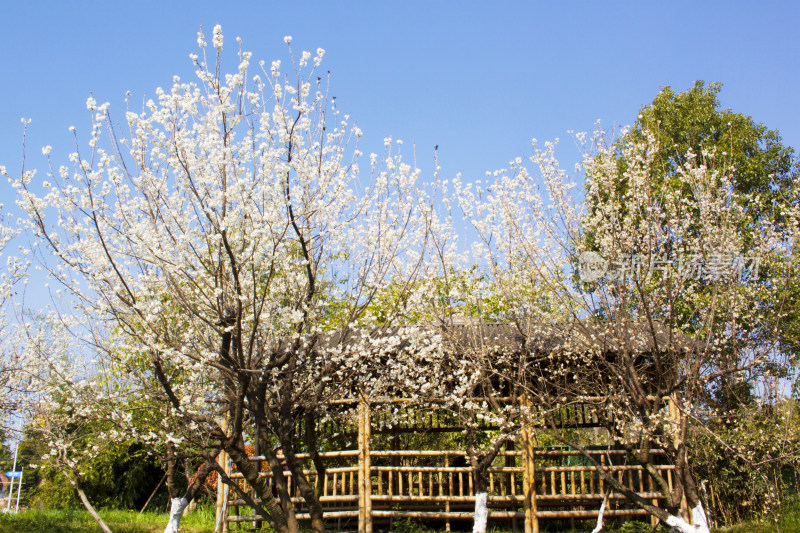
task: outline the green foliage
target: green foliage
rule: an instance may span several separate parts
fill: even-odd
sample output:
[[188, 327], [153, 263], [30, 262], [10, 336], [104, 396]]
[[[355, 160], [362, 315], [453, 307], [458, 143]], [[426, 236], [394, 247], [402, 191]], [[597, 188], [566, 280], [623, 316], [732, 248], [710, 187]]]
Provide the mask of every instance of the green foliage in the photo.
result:
[[[27, 431], [23, 433], [23, 438], [19, 445], [19, 451], [17, 459], [17, 470], [23, 469], [23, 484], [22, 491], [20, 495], [20, 505], [25, 506], [30, 502], [32, 494], [34, 494], [41, 480], [41, 473], [39, 469], [31, 468], [31, 465], [36, 465], [41, 454], [40, 445]], [[0, 466], [3, 472], [10, 471], [13, 467], [15, 450], [12, 446], [4, 446], [0, 451]], [[17, 484], [14, 488], [15, 494], [17, 490]]]
[[[642, 108], [632, 129], [619, 143], [644, 140], [645, 130], [654, 135], [660, 150], [655, 156], [656, 162], [651, 181], [657, 192], [678, 191], [685, 196], [693, 194], [677, 176], [677, 169], [687, 162], [687, 153], [693, 153], [701, 162], [706, 160], [706, 154], [715, 154], [715, 165], [719, 170], [731, 173], [736, 198], [743, 208], [738, 224], [738, 230], [747, 246], [757, 240], [762, 224], [781, 224], [788, 209], [798, 204], [799, 196], [797, 177], [800, 173], [800, 163], [793, 148], [783, 144], [780, 132], [771, 130], [751, 117], [728, 109], [722, 109], [718, 97], [723, 84], [697, 81], [693, 87], [682, 93], [677, 93], [670, 87], [663, 88], [651, 103]], [[796, 303], [800, 287], [789, 288], [791, 296], [784, 301], [774, 302], [775, 298], [765, 297], [762, 302], [765, 312], [774, 315], [788, 311], [789, 319], [781, 323], [783, 344], [791, 351], [797, 350], [800, 327], [800, 307]], [[785, 277], [787, 257], [764, 257], [761, 270], [762, 279]], [[620, 161], [620, 167], [624, 168], [628, 162]]]
[[643, 140], [643, 129], [653, 132], [662, 151], [658, 156], [662, 172], [654, 177], [659, 185], [676, 186], [671, 180], [674, 176], [676, 168], [686, 162], [686, 154], [690, 151], [700, 158], [704, 152], [721, 154], [733, 170], [737, 192], [750, 196], [749, 208], [756, 214], [759, 210], [775, 207], [786, 199], [782, 195], [793, 187], [793, 179], [797, 174], [793, 149], [783, 145], [780, 133], [754, 121], [750, 116], [721, 109], [718, 96], [723, 84], [713, 82], [706, 87], [704, 81], [697, 81], [692, 88], [682, 93], [676, 93], [669, 87], [663, 88], [650, 105], [643, 107], [629, 135], [633, 140]]
[[720, 524], [728, 525], [769, 515], [790, 501], [800, 486], [800, 458], [796, 455], [800, 446], [800, 419], [791, 400], [777, 406], [745, 405], [709, 422], [708, 429], [698, 429], [690, 435], [689, 445], [693, 451], [693, 471], [697, 479], [706, 480], [702, 486], [710, 515]]
[[[163, 475], [163, 471], [154, 457], [150, 456], [140, 444], [126, 444], [122, 443], [105, 449], [85, 465], [85, 475], [82, 480], [82, 484], [88, 498], [98, 508], [140, 510]], [[47, 509], [73, 509], [82, 508], [82, 504], [64, 476], [56, 469], [46, 467], [41, 469], [41, 480], [30, 498], [30, 504]], [[168, 500], [164, 486], [150, 504], [155, 508], [165, 508]]]
[[[653, 135], [659, 150], [655, 155], [650, 181], [657, 197], [663, 196], [667, 191], [676, 191], [689, 196], [691, 192], [678, 176], [678, 169], [688, 162], [688, 154], [693, 154], [698, 161], [705, 161], [707, 154], [715, 154], [716, 165], [732, 172], [732, 184], [744, 207], [745, 218], [740, 221], [740, 231], [757, 230], [755, 223], [765, 219], [781, 220], [783, 209], [797, 201], [796, 179], [800, 170], [793, 148], [783, 145], [780, 133], [756, 122], [749, 116], [721, 108], [718, 97], [722, 86], [719, 82], [706, 85], [698, 80], [692, 88], [682, 93], [676, 93], [671, 87], [664, 87], [650, 105], [643, 106], [631, 130], [616, 142], [619, 148], [630, 142], [646, 142], [646, 133]], [[618, 174], [617, 193], [621, 194], [627, 190], [628, 184], [624, 176], [629, 166], [637, 163], [620, 157], [617, 161]]]
[[773, 515], [771, 515], [762, 520], [756, 521], [744, 521], [732, 526], [715, 529], [714, 531], [718, 533], [783, 533], [796, 532], [800, 531], [800, 498], [794, 496], [786, 502], [786, 504]]
[[419, 521], [405, 517], [394, 521], [392, 529], [393, 533], [432, 533], [434, 530], [427, 527]]
[[615, 533], [649, 533], [654, 529], [649, 523], [638, 521], [630, 521], [628, 522], [624, 522], [618, 526], [609, 530]]
[[9, 445], [7, 441], [6, 434], [1, 428], [0, 431], [0, 467], [3, 471], [7, 471], [11, 469], [13, 465], [13, 449]]
[[[736, 197], [743, 208], [737, 227], [748, 245], [752, 242], [762, 224], [782, 221], [787, 208], [796, 204], [798, 200], [797, 178], [800, 173], [800, 163], [795, 156], [794, 149], [783, 144], [780, 133], [756, 122], [749, 116], [721, 108], [718, 95], [722, 87], [720, 83], [706, 84], [698, 80], [692, 88], [682, 93], [676, 93], [671, 87], [664, 87], [649, 105], [642, 107], [634, 124], [629, 132], [616, 141], [616, 191], [608, 191], [609, 195], [622, 196], [629, 188], [626, 171], [640, 162], [627, 161], [622, 154], [622, 147], [631, 142], [647, 142], [647, 135], [653, 135], [658, 151], [648, 154], [655, 159], [650, 168], [649, 184], [654, 198], [664, 200], [670, 192], [691, 198], [693, 192], [680, 176], [678, 170], [693, 157], [696, 163], [706, 164], [713, 153], [713, 168], [730, 175]], [[589, 230], [585, 240], [590, 249], [594, 249], [594, 235]], [[698, 213], [686, 212], [686, 218], [697, 219]], [[648, 253], [653, 250], [629, 250], [628, 253]], [[587, 206], [591, 210], [596, 209], [597, 204]], [[686, 250], [673, 250], [682, 253]]]

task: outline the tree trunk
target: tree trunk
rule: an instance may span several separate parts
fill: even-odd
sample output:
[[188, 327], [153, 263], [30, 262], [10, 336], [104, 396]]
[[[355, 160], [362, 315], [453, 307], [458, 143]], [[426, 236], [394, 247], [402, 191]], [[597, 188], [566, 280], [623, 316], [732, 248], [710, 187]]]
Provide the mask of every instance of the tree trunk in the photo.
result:
[[692, 516], [694, 525], [690, 524], [679, 515], [677, 516], [671, 516], [667, 518], [666, 523], [675, 531], [679, 533], [710, 533], [705, 512], [701, 502], [698, 502], [696, 506], [692, 510]]
[[591, 533], [598, 533], [602, 530], [604, 525], [603, 520], [605, 509], [608, 502], [610, 496], [611, 488], [606, 491], [606, 494], [600, 508], [597, 521], [596, 526]]
[[485, 533], [487, 528], [488, 517], [487, 494], [486, 492], [478, 492], [475, 496], [474, 523], [473, 528], [473, 533]]
[[[271, 527], [281, 533], [294, 533], [290, 519], [294, 513], [287, 514], [282, 506], [259, 476], [258, 472], [243, 451], [231, 443], [227, 443], [226, 451], [239, 471], [247, 482], [256, 492], [261, 501], [257, 511], [266, 515]], [[283, 482], [282, 469], [270, 464], [273, 471], [274, 480], [279, 483]], [[273, 459], [275, 454], [268, 454], [268, 458]], [[283, 492], [287, 492], [284, 487]], [[294, 524], [298, 523], [294, 520]]]
[[284, 452], [284, 455], [295, 482], [297, 488], [308, 506], [311, 519], [311, 525], [313, 533], [325, 533], [322, 507], [314, 489], [303, 472], [302, 466], [295, 457], [293, 451], [289, 450]]
[[488, 452], [482, 458], [477, 454], [474, 447], [475, 439], [475, 432], [473, 428], [468, 431], [468, 442], [467, 451], [472, 469], [472, 474], [474, 482], [475, 500], [473, 533], [485, 533], [487, 528], [488, 516], [488, 492], [489, 482], [488, 469], [500, 451], [501, 448], [508, 438], [508, 433], [504, 432], [493, 444]]
[[475, 490], [475, 502], [473, 524], [473, 533], [485, 533], [487, 528], [488, 518], [488, 506], [487, 502], [488, 498], [488, 479], [485, 461], [479, 461], [474, 456], [470, 458], [473, 465], [473, 478]]
[[166, 481], [168, 493], [170, 500], [172, 500], [179, 497], [179, 490], [177, 486], [177, 460], [175, 456], [175, 447], [173, 442], [167, 442], [166, 447]]
[[100, 527], [105, 533], [112, 533], [111, 531], [90, 503], [83, 490], [76, 481], [70, 478], [70, 482], [84, 506]]
[[169, 521], [163, 533], [179, 533], [180, 523], [182, 517], [185, 510], [203, 484], [210, 471], [215, 469], [216, 453], [211, 457], [207, 458], [206, 460], [189, 482], [186, 491], [182, 497], [171, 497], [171, 505]]
[[83, 505], [105, 533], [112, 533], [111, 531], [99, 515], [89, 501], [80, 485], [78, 472], [70, 469], [67, 467], [62, 467], [61, 470], [70, 484], [76, 492]]
[[164, 531], [164, 533], [179, 533], [180, 523], [183, 513], [190, 502], [184, 497], [181, 498], [171, 498], [171, 505], [169, 521], [167, 526]]
[[314, 488], [310, 484], [302, 472], [299, 468], [292, 472], [297, 481], [297, 485], [301, 494], [306, 502], [309, 509], [311, 520], [311, 528], [314, 533], [325, 533], [325, 529], [323, 517], [323, 510], [321, 504], [316, 496]]
[[322, 505], [321, 507], [320, 499], [323, 493], [323, 483], [319, 480], [324, 480], [326, 475], [326, 469], [325, 464], [319, 454], [317, 442], [316, 419], [315, 414], [313, 410], [308, 410], [305, 417], [306, 438], [309, 453], [316, 471], [316, 484], [313, 490], [314, 505], [308, 502], [311, 515], [311, 520], [312, 530], [316, 533], [325, 533]]

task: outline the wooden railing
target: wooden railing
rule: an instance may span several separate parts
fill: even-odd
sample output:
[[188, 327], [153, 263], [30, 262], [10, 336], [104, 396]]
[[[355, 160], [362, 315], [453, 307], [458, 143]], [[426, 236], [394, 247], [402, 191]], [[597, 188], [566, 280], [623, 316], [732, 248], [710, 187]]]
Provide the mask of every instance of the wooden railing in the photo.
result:
[[[303, 471], [312, 484], [323, 483], [321, 502], [328, 519], [359, 518], [359, 531], [370, 531], [373, 518], [413, 518], [445, 521], [471, 519], [475, 496], [471, 467], [465, 466], [465, 451], [371, 451], [368, 477], [360, 464], [365, 456], [363, 449], [321, 453], [324, 460], [350, 460], [353, 464], [329, 468], [321, 481], [314, 470]], [[539, 519], [584, 519], [596, 517], [608, 485], [579, 452], [562, 449], [534, 449], [533, 454], [533, 481], [526, 492], [526, 478], [523, 451], [511, 450], [501, 452], [497, 461], [506, 465], [488, 468], [490, 518], [528, 519], [532, 531], [537, 531]], [[646, 499], [656, 502], [661, 498], [640, 466], [624, 464], [625, 452], [617, 450], [592, 450], [598, 462], [613, 472], [619, 482]], [[647, 513], [630, 504], [622, 494], [611, 492], [606, 516], [639, 516]], [[229, 508], [234, 512], [227, 518], [231, 522], [265, 520], [251, 512], [238, 514], [245, 501], [237, 498], [229, 501]], [[297, 496], [290, 472], [284, 472], [299, 520], [309, 518], [303, 499]], [[673, 466], [658, 466], [671, 486]], [[241, 475], [234, 472], [230, 476], [246, 491], [250, 491]], [[272, 472], [261, 472], [268, 485], [272, 488]], [[529, 494], [531, 504], [527, 507], [524, 502]], [[299, 454], [298, 459], [308, 459], [305, 455]], [[262, 456], [252, 460], [265, 460]]]
[[[358, 533], [372, 533], [374, 519], [394, 519], [411, 518], [444, 521], [449, 531], [450, 521], [472, 519], [475, 496], [473, 474], [462, 450], [372, 450], [372, 432], [388, 433], [385, 421], [380, 413], [373, 414], [369, 403], [362, 398], [358, 403], [357, 425], [358, 449], [320, 453], [328, 467], [323, 477], [313, 470], [304, 470], [304, 474], [313, 486], [323, 485], [320, 499], [326, 519], [358, 519]], [[589, 519], [597, 517], [608, 488], [598, 469], [580, 452], [563, 448], [537, 448], [533, 421], [520, 430], [519, 449], [502, 451], [488, 473], [488, 502], [490, 519], [523, 519], [525, 533], [538, 533], [540, 519]], [[588, 452], [602, 469], [613, 474], [618, 482], [645, 499], [657, 505], [662, 496], [640, 465], [626, 463], [628, 455], [622, 450], [598, 449]], [[584, 427], [596, 424], [596, 414], [590, 406], [578, 405], [560, 414], [562, 424], [571, 427]], [[619, 492], [609, 491], [609, 503], [605, 516], [645, 516], [647, 512], [638, 508]], [[266, 519], [253, 513], [239, 514], [240, 508], [246, 505], [244, 499], [232, 498], [227, 505], [232, 514], [225, 513], [229, 522], [250, 522]], [[284, 472], [298, 520], [309, 519], [306, 503], [297, 493], [290, 472]], [[425, 413], [416, 416], [428, 416], [430, 430], [452, 431], [451, 422], [437, 414]], [[674, 467], [665, 464], [658, 467], [672, 490]], [[234, 472], [230, 476], [245, 491], [250, 491], [241, 475]], [[272, 472], [261, 472], [273, 492]], [[298, 454], [297, 458], [310, 464], [308, 454]], [[265, 457], [255, 457], [251, 460], [264, 463]], [[401, 399], [389, 403], [402, 403]]]

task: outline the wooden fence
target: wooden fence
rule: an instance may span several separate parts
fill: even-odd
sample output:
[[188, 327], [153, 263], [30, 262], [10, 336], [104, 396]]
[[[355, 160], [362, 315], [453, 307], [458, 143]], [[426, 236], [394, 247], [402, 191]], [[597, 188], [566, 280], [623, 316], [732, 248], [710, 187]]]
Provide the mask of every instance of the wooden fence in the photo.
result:
[[[475, 500], [472, 471], [465, 460], [465, 452], [460, 450], [372, 450], [370, 406], [363, 402], [359, 407], [358, 449], [320, 453], [328, 464], [339, 464], [327, 469], [323, 480], [312, 470], [303, 471], [313, 485], [323, 483], [321, 500], [326, 520], [357, 521], [359, 533], [372, 533], [374, 523], [406, 518], [443, 523], [449, 532], [452, 521], [471, 519]], [[561, 448], [535, 448], [531, 433], [523, 431], [519, 449], [502, 451], [495, 463], [503, 465], [489, 468], [488, 506], [490, 520], [503, 519], [524, 527], [525, 533], [538, 533], [540, 521], [548, 519], [581, 520], [596, 518], [608, 487], [595, 468], [580, 452]], [[621, 484], [656, 504], [661, 496], [640, 466], [626, 463], [627, 454], [622, 450], [598, 449], [590, 451], [601, 465], [609, 467]], [[611, 491], [605, 516], [647, 516], [646, 512], [635, 507], [622, 495]], [[228, 500], [228, 509], [223, 518], [229, 522], [250, 522], [266, 519], [253, 513], [243, 499]], [[299, 520], [310, 518], [303, 500], [297, 493], [290, 472], [284, 472]], [[673, 466], [658, 466], [672, 488]], [[233, 472], [230, 476], [246, 491], [250, 490], [240, 474]], [[262, 472], [268, 485], [272, 486], [272, 472]], [[309, 459], [306, 454], [298, 454], [299, 459]]]

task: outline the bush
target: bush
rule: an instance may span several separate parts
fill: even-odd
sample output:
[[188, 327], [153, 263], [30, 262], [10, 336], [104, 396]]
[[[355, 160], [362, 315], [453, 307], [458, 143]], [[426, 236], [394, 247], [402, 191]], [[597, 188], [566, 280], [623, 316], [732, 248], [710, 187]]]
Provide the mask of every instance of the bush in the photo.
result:
[[[138, 510], [143, 506], [163, 475], [164, 471], [153, 457], [138, 443], [114, 446], [105, 450], [88, 465], [82, 484], [88, 498], [96, 508]], [[64, 476], [57, 470], [50, 468], [42, 468], [40, 474], [41, 480], [31, 495], [29, 504], [38, 508], [51, 509], [71, 509], [83, 508], [74, 491]], [[150, 508], [162, 510], [166, 508], [167, 502], [166, 488], [163, 486], [151, 502]]]
[[777, 512], [786, 505], [797, 491], [800, 460], [795, 454], [786, 451], [800, 449], [800, 423], [792, 401], [787, 401], [779, 406], [762, 406], [744, 405], [709, 425], [709, 431], [699, 428], [691, 437], [690, 448], [693, 452], [692, 466], [695, 479], [700, 480], [700, 488], [706, 501], [706, 507], [717, 525], [730, 525], [749, 520], [757, 520]]

